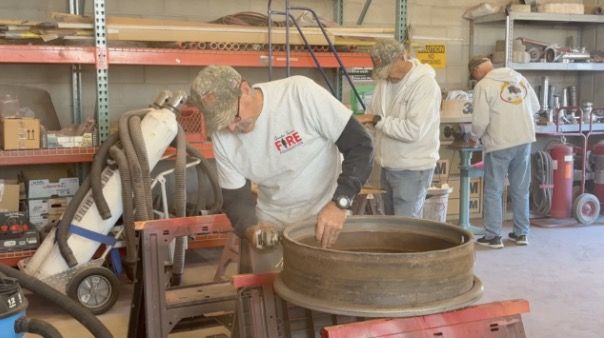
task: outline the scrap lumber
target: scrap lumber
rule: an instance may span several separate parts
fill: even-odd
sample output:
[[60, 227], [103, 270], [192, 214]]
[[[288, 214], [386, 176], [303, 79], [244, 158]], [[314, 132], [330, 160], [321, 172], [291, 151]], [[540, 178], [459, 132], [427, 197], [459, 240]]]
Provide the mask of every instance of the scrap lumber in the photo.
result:
[[[188, 21], [107, 16], [107, 35], [109, 41], [135, 41], [151, 43], [163, 43], [185, 41], [201, 44], [206, 43], [236, 43], [243, 44], [264, 45], [268, 43], [269, 36], [267, 27], [254, 25], [233, 25]], [[66, 40], [83, 39], [90, 39], [94, 34], [93, 18], [65, 13], [51, 13], [51, 21], [35, 21], [10, 19], [4, 20], [0, 19], [0, 37], [7, 39], [37, 39], [45, 42], [60, 39]], [[366, 27], [356, 26], [352, 27], [337, 26], [325, 28], [329, 40], [337, 46], [370, 46], [378, 39], [393, 38], [393, 29], [381, 27]], [[303, 27], [302, 31], [308, 43], [312, 46], [327, 46], [328, 42], [319, 27]], [[273, 27], [271, 31], [271, 42], [277, 45], [286, 43], [286, 29], [282, 27]], [[304, 45], [304, 40], [293, 25], [289, 30], [289, 44], [296, 46]]]
[[[229, 42], [267, 44], [268, 40], [268, 31], [266, 27], [256, 26], [229, 25], [200, 22], [110, 16], [106, 18], [109, 40], [160, 41]], [[325, 28], [331, 41], [338, 45], [359, 45], [364, 46], [368, 44], [368, 38], [372, 44], [375, 39], [392, 38], [395, 31], [390, 27], [364, 27], [356, 26], [352, 27], [338, 26]], [[52, 13], [51, 17], [59, 22], [59, 27], [65, 28], [88, 24], [88, 28], [92, 29], [92, 18], [64, 13]], [[319, 27], [302, 27], [303, 33], [311, 45], [328, 45]], [[285, 27], [273, 27], [272, 32], [272, 42], [279, 44], [285, 43]], [[296, 45], [304, 44], [295, 27], [290, 27], [290, 43]]]

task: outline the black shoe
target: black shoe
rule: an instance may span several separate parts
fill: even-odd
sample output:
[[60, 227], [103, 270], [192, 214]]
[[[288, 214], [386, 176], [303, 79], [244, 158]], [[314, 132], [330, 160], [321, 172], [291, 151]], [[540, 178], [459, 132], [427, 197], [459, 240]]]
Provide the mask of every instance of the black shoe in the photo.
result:
[[491, 239], [487, 239], [486, 236], [476, 240], [477, 244], [490, 247], [493, 248], [499, 249], [504, 247], [502, 240], [500, 236], [495, 237]]
[[517, 235], [513, 232], [512, 232], [508, 234], [508, 238], [512, 241], [513, 241], [518, 245], [527, 245], [529, 244], [528, 239], [526, 235]]

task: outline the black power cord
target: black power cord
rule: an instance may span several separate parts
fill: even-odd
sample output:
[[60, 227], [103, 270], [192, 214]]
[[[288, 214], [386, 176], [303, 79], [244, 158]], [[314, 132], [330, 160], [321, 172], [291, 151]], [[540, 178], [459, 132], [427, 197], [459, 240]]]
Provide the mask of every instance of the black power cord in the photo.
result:
[[531, 159], [531, 171], [530, 200], [531, 210], [536, 213], [543, 215], [547, 215], [551, 209], [553, 190], [553, 161], [550, 154], [545, 151], [539, 151], [532, 154]]

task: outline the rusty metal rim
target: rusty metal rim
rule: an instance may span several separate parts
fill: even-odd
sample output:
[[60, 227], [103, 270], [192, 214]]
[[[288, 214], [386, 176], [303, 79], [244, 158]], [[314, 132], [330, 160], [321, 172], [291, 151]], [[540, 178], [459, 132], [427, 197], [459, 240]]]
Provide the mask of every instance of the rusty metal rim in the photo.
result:
[[[296, 226], [291, 226], [283, 232], [282, 236], [293, 244], [302, 247], [324, 252], [337, 253], [345, 253], [346, 255], [359, 256], [401, 256], [410, 257], [422, 255], [425, 255], [425, 252], [386, 253], [378, 252], [356, 252], [341, 250], [330, 248], [324, 248], [305, 244], [290, 236], [291, 229], [301, 229]], [[409, 218], [400, 216], [392, 217], [392, 222], [400, 222], [400, 219], [405, 218], [407, 222], [416, 223], [420, 221], [424, 224], [430, 224], [442, 227], [448, 227], [463, 234], [467, 239], [466, 243], [461, 243], [455, 246], [455, 248], [462, 248], [473, 244], [474, 235], [469, 231], [463, 228], [449, 224], [426, 220], [420, 220], [413, 218]], [[356, 216], [353, 218], [349, 218], [346, 226], [343, 231], [344, 232], [349, 231], [351, 227], [355, 226], [362, 225], [364, 220], [375, 220], [377, 216]], [[452, 249], [450, 248], [444, 248], [446, 249], [435, 250], [431, 250], [431, 252], [442, 252]], [[394, 228], [400, 225], [396, 224], [392, 224], [393, 229], [397, 230]], [[389, 218], [389, 216], [381, 216], [380, 219]], [[314, 227], [312, 232], [307, 233], [314, 235]], [[350, 223], [351, 220], [355, 223]]]
[[467, 306], [473, 303], [479, 299], [483, 292], [483, 286], [481, 280], [475, 275], [472, 288], [465, 293], [445, 300], [425, 304], [415, 307], [382, 307], [374, 305], [370, 306], [362, 306], [354, 304], [330, 302], [322, 299], [312, 298], [289, 289], [282, 280], [280, 275], [275, 280], [273, 286], [278, 295], [283, 299], [293, 304], [316, 311], [349, 316], [372, 317], [407, 317], [425, 315], [449, 311]]

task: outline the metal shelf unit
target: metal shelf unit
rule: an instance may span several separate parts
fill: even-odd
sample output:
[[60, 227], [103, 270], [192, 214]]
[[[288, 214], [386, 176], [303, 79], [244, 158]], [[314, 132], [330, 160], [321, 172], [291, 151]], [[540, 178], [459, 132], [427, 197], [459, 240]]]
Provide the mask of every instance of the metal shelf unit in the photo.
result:
[[604, 24], [604, 16], [598, 15], [563, 14], [549, 13], [525, 13], [511, 12], [508, 14], [500, 13], [488, 15], [476, 18], [471, 22], [470, 29], [470, 54], [474, 49], [474, 43], [476, 32], [475, 25], [480, 24], [488, 24], [505, 23], [505, 39], [506, 43], [505, 66], [516, 70], [535, 71], [604, 71], [604, 64], [592, 63], [512, 63], [512, 52], [514, 36], [514, 29], [516, 21], [524, 24], [545, 25], [564, 25], [585, 27], [593, 25]]
[[571, 24], [582, 23], [588, 24], [593, 23], [604, 23], [604, 18], [600, 15], [570, 14], [544, 13], [536, 12], [527, 13], [512, 12], [507, 15], [504, 13], [499, 13], [478, 17], [473, 20], [474, 24], [488, 23], [503, 22], [508, 19], [515, 21], [533, 21], [535, 22], [540, 21], [546, 23], [567, 23]]
[[[134, 48], [117, 48], [107, 47], [105, 36], [105, 0], [94, 0], [95, 26], [96, 35], [103, 35], [100, 39], [96, 39], [95, 46], [50, 46], [0, 45], [0, 63], [8, 63], [69, 64], [73, 65], [72, 74], [74, 81], [72, 85], [74, 110], [72, 115], [75, 122], [79, 120], [81, 100], [81, 82], [80, 65], [94, 65], [97, 71], [97, 100], [100, 108], [97, 117], [99, 126], [108, 126], [108, 71], [110, 65], [175, 66], [205, 66], [211, 64], [230, 65], [236, 67], [265, 67], [268, 63], [268, 51], [234, 51], [230, 52], [174, 49]], [[0, 166], [91, 162], [96, 148], [77, 148], [75, 149], [45, 149], [26, 151], [0, 151]], [[368, 53], [338, 53], [346, 68], [360, 67], [371, 68], [372, 63]], [[402, 40], [406, 26], [407, 0], [395, 0], [397, 39]], [[303, 68], [316, 67], [312, 59], [307, 52], [291, 52], [289, 61], [290, 67]], [[191, 248], [200, 248], [224, 245], [226, 238], [218, 234], [190, 241]], [[22, 251], [0, 254], [0, 261], [14, 266], [18, 260], [34, 255], [35, 250]], [[340, 69], [337, 61], [331, 53], [315, 53], [320, 64], [324, 68]], [[285, 52], [274, 52], [272, 61], [274, 67], [286, 67]], [[211, 143], [194, 144], [206, 158], [214, 158]], [[343, 0], [333, 0], [337, 23], [342, 23], [343, 9]], [[70, 0], [70, 12], [77, 15], [81, 10], [77, 8], [78, 1]], [[107, 135], [107, 129], [99, 133], [99, 140], [104, 141]], [[372, 0], [365, 0], [367, 8]], [[167, 154], [174, 150], [168, 149]]]

